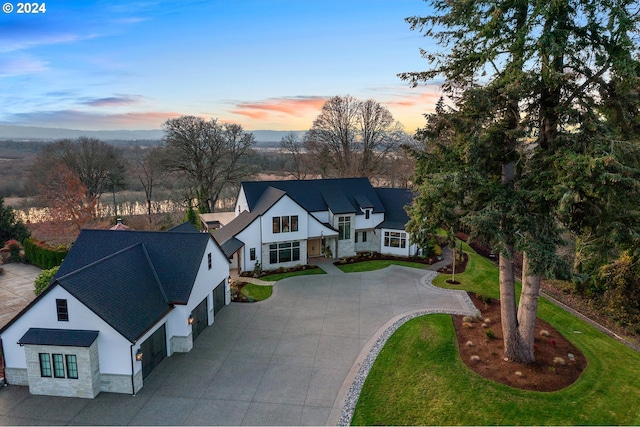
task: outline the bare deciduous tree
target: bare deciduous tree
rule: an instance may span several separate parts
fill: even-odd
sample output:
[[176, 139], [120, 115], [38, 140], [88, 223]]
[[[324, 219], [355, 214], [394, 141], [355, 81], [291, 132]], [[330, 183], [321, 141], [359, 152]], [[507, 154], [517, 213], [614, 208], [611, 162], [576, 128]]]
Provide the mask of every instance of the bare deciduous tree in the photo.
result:
[[178, 118], [168, 120], [164, 123], [166, 156], [163, 164], [166, 170], [177, 173], [186, 179], [194, 196], [198, 202], [198, 209], [202, 212], [213, 212], [217, 201], [225, 187], [231, 185], [239, 185], [240, 181], [252, 175], [254, 169], [245, 162], [255, 144], [255, 140], [253, 134], [245, 132], [239, 124], [219, 123], [215, 118], [207, 121], [199, 117], [191, 116], [182, 116]]
[[[403, 134], [402, 127], [385, 107], [373, 100], [361, 101], [351, 96], [333, 96], [323, 106], [320, 114], [314, 121], [312, 127], [305, 136], [305, 146], [313, 159], [316, 165], [328, 160], [332, 168], [331, 174], [338, 177], [371, 176], [379, 172], [383, 160], [390, 151], [394, 150]], [[328, 155], [328, 159], [323, 158]]]

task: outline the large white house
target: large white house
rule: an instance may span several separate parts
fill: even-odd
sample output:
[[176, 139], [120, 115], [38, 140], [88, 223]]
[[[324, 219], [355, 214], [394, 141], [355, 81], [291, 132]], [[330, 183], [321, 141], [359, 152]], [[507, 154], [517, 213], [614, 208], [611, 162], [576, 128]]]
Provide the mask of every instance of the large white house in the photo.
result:
[[229, 261], [218, 244], [206, 233], [200, 233], [191, 225], [162, 232], [82, 230], [50, 286], [0, 331], [5, 364], [5, 379], [9, 384], [28, 385], [31, 393], [36, 394], [92, 398], [102, 391], [135, 394], [143, 385], [145, 377], [166, 357], [173, 353], [190, 351], [194, 341], [206, 326], [213, 323], [215, 314], [230, 301], [228, 281]]
[[336, 258], [369, 251], [404, 256], [416, 255], [417, 247], [410, 243], [405, 227], [409, 217], [403, 207], [412, 203], [413, 193], [408, 189], [374, 188], [367, 178], [333, 179], [242, 182], [235, 208], [235, 218], [226, 225], [214, 231], [213, 235], [232, 262], [232, 268], [237, 268], [241, 271], [252, 270], [258, 261], [265, 270], [308, 263], [309, 258], [326, 255]]

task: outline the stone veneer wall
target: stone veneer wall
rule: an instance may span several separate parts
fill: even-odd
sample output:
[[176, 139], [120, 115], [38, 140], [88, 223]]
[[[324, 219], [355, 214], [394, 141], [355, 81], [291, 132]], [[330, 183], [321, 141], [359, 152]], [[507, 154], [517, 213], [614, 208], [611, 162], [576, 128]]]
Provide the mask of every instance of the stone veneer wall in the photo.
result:
[[132, 393], [132, 384], [130, 375], [108, 374], [101, 374], [100, 381], [100, 391], [114, 393], [135, 394], [143, 387], [142, 370], [139, 370], [134, 377], [134, 390]]
[[[94, 398], [100, 391], [100, 379], [97, 340], [89, 347], [46, 346], [42, 345], [24, 345], [27, 365], [29, 391], [33, 394], [43, 395], [73, 397]], [[39, 353], [58, 354], [76, 354], [78, 373], [78, 379], [47, 377], [41, 377], [40, 370]], [[53, 358], [51, 358], [52, 370], [53, 372]]]
[[172, 336], [170, 340], [170, 346], [171, 354], [177, 352], [181, 352], [185, 353], [190, 351], [193, 347], [193, 343], [192, 334], [190, 334], [186, 337], [182, 336]]
[[5, 378], [7, 383], [11, 385], [15, 385], [28, 386], [28, 374], [27, 369], [19, 368], [5, 368]]
[[296, 241], [300, 243], [300, 259], [298, 260], [273, 264], [270, 263], [270, 243], [262, 244], [262, 270], [269, 270], [276, 269], [280, 267], [293, 267], [305, 264], [307, 259], [307, 240], [295, 240], [291, 242], [296, 242]]

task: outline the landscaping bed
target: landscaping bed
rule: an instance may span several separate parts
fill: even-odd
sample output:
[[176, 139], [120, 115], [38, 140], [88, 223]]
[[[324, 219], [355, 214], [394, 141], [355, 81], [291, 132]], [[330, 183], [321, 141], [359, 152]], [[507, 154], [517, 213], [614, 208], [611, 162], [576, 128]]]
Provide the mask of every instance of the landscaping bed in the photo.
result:
[[441, 260], [442, 256], [418, 257], [406, 257], [383, 254], [376, 252], [365, 252], [363, 253], [359, 253], [353, 256], [342, 258], [334, 263], [335, 266], [358, 263], [365, 261], [384, 260], [401, 261], [417, 263], [428, 265], [431, 265]]
[[281, 267], [277, 269], [271, 270], [263, 270], [257, 275], [252, 271], [243, 271], [240, 275], [240, 277], [253, 277], [261, 279], [270, 276], [277, 275], [285, 273], [292, 273], [302, 271], [310, 270], [319, 269], [319, 267], [311, 265], [306, 264], [304, 265], [299, 265], [292, 267]]
[[521, 389], [545, 392], [555, 391], [565, 388], [576, 381], [587, 366], [586, 358], [575, 346], [545, 321], [537, 318], [535, 331], [534, 350], [536, 361], [530, 365], [505, 361], [500, 311], [500, 304], [498, 300], [471, 294], [473, 302], [481, 313], [481, 319], [464, 316], [453, 316], [453, 320], [461, 359], [471, 370], [488, 379]]

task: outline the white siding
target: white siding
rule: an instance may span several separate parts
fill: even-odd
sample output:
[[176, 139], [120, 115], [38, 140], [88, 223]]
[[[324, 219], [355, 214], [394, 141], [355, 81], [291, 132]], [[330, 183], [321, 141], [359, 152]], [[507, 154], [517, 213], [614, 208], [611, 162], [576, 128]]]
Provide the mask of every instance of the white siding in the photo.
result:
[[[261, 227], [262, 243], [270, 243], [286, 241], [291, 241], [306, 240], [308, 235], [308, 216], [306, 211], [290, 198], [288, 196], [284, 196], [269, 209], [266, 213], [261, 216]], [[298, 216], [298, 231], [291, 231], [287, 232], [273, 233], [272, 222], [274, 217], [291, 216]]]
[[245, 210], [249, 211], [248, 204], [245, 193], [243, 187], [241, 187], [235, 207], [235, 215], [238, 216], [241, 212]]
[[[244, 246], [241, 250], [241, 271], [252, 271], [255, 265], [255, 261], [261, 260], [261, 243], [260, 239], [261, 233], [261, 223], [260, 218], [256, 218], [253, 222], [242, 231], [236, 235], [236, 238], [243, 242]], [[251, 261], [250, 256], [250, 249], [255, 247], [256, 253], [256, 260]]]
[[[380, 244], [381, 249], [380, 250], [381, 253], [394, 255], [405, 256], [412, 256], [416, 254], [417, 250], [417, 246], [410, 244], [410, 234], [402, 230], [396, 230], [383, 228], [381, 229]], [[385, 232], [394, 233], [400, 233], [404, 236], [405, 240], [405, 248], [399, 247], [385, 246]]]
[[368, 229], [373, 229], [379, 224], [384, 221], [384, 213], [371, 213], [369, 219], [367, 220], [364, 214], [355, 216], [355, 229], [361, 230]]
[[[84, 330], [98, 330], [98, 343], [100, 366], [100, 372], [130, 375], [131, 371], [130, 344], [127, 340], [104, 321], [60, 286], [55, 286], [27, 312], [18, 319], [2, 335], [6, 367], [27, 369], [24, 348], [17, 344], [18, 340], [31, 328], [71, 329]], [[69, 321], [57, 321], [56, 299], [66, 299], [68, 305]]]

